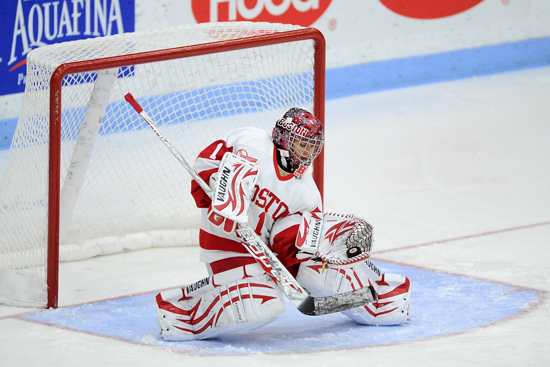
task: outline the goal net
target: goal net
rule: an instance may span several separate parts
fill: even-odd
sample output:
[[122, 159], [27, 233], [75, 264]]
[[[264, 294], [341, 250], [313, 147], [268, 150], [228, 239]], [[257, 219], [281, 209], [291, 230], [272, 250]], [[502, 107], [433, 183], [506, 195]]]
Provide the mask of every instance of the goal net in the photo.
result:
[[[234, 128], [256, 126], [271, 132], [275, 122], [291, 107], [301, 107], [313, 111], [322, 121], [324, 117], [324, 39], [317, 30], [282, 24], [235, 22], [230, 23], [210, 23], [82, 40], [43, 47], [28, 53], [26, 86], [21, 113], [6, 165], [0, 180], [0, 303], [36, 307], [57, 307], [58, 262], [82, 259], [99, 255], [157, 246], [178, 246], [198, 244], [199, 213], [190, 194], [190, 176], [123, 98], [130, 91], [177, 148], [192, 163], [201, 150]], [[322, 191], [322, 156], [312, 171]]]

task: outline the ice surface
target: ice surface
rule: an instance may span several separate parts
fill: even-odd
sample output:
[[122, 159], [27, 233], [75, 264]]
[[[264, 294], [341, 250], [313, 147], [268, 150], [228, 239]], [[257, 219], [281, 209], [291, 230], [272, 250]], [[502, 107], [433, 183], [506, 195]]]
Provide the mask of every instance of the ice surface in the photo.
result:
[[[387, 91], [327, 101], [327, 127], [325, 189], [325, 208], [331, 211], [360, 214], [375, 226], [374, 258], [381, 266], [396, 267], [418, 275], [413, 290], [411, 324], [401, 329], [406, 331], [417, 325], [430, 325], [431, 320], [450, 320], [456, 329], [430, 335], [415, 333], [408, 338], [365, 346], [363, 339], [374, 338], [380, 331], [358, 335], [353, 324], [341, 334], [331, 334], [331, 323], [349, 323], [337, 314], [318, 323], [297, 324], [290, 310], [269, 328], [255, 332], [276, 349], [287, 334], [306, 349], [277, 350], [273, 353], [251, 350], [246, 337], [216, 345], [225, 355], [202, 355], [164, 345], [154, 346], [155, 333], [140, 341], [130, 341], [105, 332], [81, 331], [65, 326], [50, 326], [22, 315], [33, 310], [0, 306], [0, 366], [121, 366], [181, 365], [190, 366], [350, 366], [382, 365], [389, 366], [550, 366], [550, 309], [548, 298], [550, 282], [550, 109], [547, 102], [550, 91], [550, 67]], [[40, 317], [130, 300], [128, 296], [154, 292], [194, 281], [206, 275], [203, 265], [198, 262], [198, 248], [163, 248], [144, 250], [61, 264], [60, 310], [43, 312]], [[472, 300], [457, 308], [452, 299], [463, 292], [465, 284], [473, 288]], [[507, 313], [495, 306], [499, 298], [513, 300]], [[108, 309], [112, 313], [125, 311], [120, 307]], [[336, 349], [318, 348], [332, 343]], [[476, 324], [478, 311], [484, 321]], [[141, 319], [137, 314], [134, 321], [139, 326]], [[432, 332], [439, 326], [433, 321]]]

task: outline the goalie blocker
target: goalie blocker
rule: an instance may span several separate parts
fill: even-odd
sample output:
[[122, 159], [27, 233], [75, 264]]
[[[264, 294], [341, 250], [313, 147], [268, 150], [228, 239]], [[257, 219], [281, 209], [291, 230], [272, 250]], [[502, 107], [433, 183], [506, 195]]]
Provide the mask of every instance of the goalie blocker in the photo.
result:
[[211, 188], [213, 188], [214, 194], [212, 200], [212, 207], [214, 211], [223, 217], [228, 218], [238, 223], [246, 223], [248, 220], [250, 201], [255, 184], [259, 174], [259, 169], [252, 163], [230, 152], [226, 152], [222, 159], [218, 174], [211, 177]]

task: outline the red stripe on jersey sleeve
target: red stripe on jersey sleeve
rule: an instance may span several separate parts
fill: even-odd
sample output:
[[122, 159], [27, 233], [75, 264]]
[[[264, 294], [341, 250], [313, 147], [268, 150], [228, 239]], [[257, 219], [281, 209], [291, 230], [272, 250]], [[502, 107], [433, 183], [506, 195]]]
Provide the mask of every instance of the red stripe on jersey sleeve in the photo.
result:
[[[193, 197], [198, 208], [207, 208], [211, 205], [211, 200], [208, 196], [195, 180], [192, 180], [191, 185], [191, 194]], [[201, 172], [199, 175], [204, 181], [208, 183], [212, 174], [218, 171], [218, 168], [205, 171]]]
[[278, 258], [294, 277], [296, 277], [300, 261], [296, 257], [298, 250], [295, 244], [296, 238], [298, 233], [299, 225], [294, 225], [280, 232], [274, 237], [271, 245], [274, 253], [276, 253]]

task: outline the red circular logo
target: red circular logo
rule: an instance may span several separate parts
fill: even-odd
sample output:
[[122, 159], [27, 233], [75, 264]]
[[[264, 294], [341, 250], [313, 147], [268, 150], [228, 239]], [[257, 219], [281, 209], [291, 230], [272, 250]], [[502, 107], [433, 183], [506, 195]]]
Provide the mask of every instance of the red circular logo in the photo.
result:
[[433, 19], [446, 17], [466, 11], [485, 0], [455, 0], [451, 1], [447, 0], [417, 0], [413, 1], [409, 0], [379, 0], [382, 4], [392, 11], [400, 15], [411, 18], [422, 19]]
[[233, 21], [248, 21], [292, 24], [307, 27], [311, 25], [325, 12], [332, 0], [192, 0], [191, 4], [193, 13], [197, 23]]

